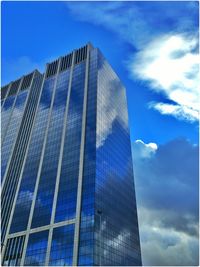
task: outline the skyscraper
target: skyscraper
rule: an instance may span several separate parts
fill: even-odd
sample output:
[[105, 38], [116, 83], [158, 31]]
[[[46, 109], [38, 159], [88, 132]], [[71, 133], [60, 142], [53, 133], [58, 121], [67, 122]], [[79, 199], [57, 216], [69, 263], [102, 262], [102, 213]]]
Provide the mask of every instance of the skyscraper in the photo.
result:
[[131, 150], [125, 90], [119, 79], [99, 50], [88, 44], [81, 48], [48, 64], [44, 74], [35, 71], [2, 88], [2, 204], [2, 264], [12, 266], [51, 265], [141, 265], [141, 257], [136, 204], [132, 165]]

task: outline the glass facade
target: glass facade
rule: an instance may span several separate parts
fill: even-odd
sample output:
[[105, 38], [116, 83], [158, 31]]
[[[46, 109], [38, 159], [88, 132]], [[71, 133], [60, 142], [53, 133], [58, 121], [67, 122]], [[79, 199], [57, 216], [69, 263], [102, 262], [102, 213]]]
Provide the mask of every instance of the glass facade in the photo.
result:
[[47, 231], [43, 231], [35, 233], [30, 234], [26, 251], [25, 261], [24, 262], [24, 266], [44, 266], [45, 264], [45, 257], [47, 248], [48, 236], [48, 231], [46, 230]]
[[47, 125], [47, 121], [51, 99], [53, 91], [53, 87], [55, 78], [52, 78], [45, 81], [42, 92], [34, 126], [29, 147], [26, 161], [22, 176], [20, 187], [18, 194], [14, 212], [14, 214], [10, 230], [11, 233], [23, 231], [27, 228], [30, 211], [33, 199], [37, 176], [44, 139], [45, 132]]
[[25, 103], [27, 96], [28, 92], [28, 88], [27, 90], [18, 93], [18, 95], [10, 96], [6, 99], [5, 103], [1, 112], [1, 123], [2, 127], [1, 132], [1, 159], [2, 157], [1, 164], [1, 171], [2, 183], [6, 169], [10, 154], [11, 154], [12, 147], [17, 135], [18, 129], [20, 125], [22, 118], [24, 110]]
[[99, 52], [98, 65], [97, 105], [97, 124], [96, 155], [96, 171], [95, 194], [95, 207], [96, 211], [95, 228], [95, 264], [100, 265], [141, 265], [140, 245], [139, 238], [137, 218], [137, 214], [132, 165], [130, 137], [129, 134], [127, 108], [125, 90], [117, 76]]
[[65, 226], [59, 227], [53, 229], [53, 234], [51, 246], [50, 257], [49, 262], [49, 266], [71, 266], [72, 264], [73, 256], [73, 252], [74, 232], [74, 224], [70, 224]]
[[[67, 93], [68, 89], [69, 73], [68, 71], [59, 75], [55, 84], [55, 93], [52, 110], [50, 116], [50, 121], [48, 129], [47, 138], [42, 166], [35, 204], [31, 228], [34, 228], [50, 224], [54, 193], [57, 174], [57, 168], [58, 164], [62, 133], [63, 125], [63, 121], [66, 103]], [[54, 85], [54, 83], [51, 84]], [[44, 120], [43, 123], [44, 126]]]
[[14, 94], [10, 93], [13, 86], [8, 85], [4, 87], [1, 100], [2, 112], [2, 169], [6, 175], [2, 183], [3, 189], [2, 210], [4, 235], [2, 241], [2, 264], [6, 266], [40, 266], [44, 265], [55, 266], [77, 265], [81, 266], [118, 265], [141, 265], [141, 257], [134, 183], [125, 89], [116, 75], [99, 50], [89, 44], [47, 65], [45, 75], [37, 74], [40, 79], [33, 89], [33, 82], [26, 89], [22, 80], [18, 80], [18, 88]]
[[72, 80], [70, 97], [69, 102], [69, 107], [66, 125], [66, 130], [64, 143], [64, 147], [62, 159], [62, 165], [61, 169], [57, 201], [56, 205], [55, 222], [59, 222], [75, 218], [76, 208], [77, 190], [79, 167], [80, 144], [81, 138], [81, 126], [82, 122], [83, 100], [84, 83], [85, 75], [85, 62], [75, 66], [73, 72]]

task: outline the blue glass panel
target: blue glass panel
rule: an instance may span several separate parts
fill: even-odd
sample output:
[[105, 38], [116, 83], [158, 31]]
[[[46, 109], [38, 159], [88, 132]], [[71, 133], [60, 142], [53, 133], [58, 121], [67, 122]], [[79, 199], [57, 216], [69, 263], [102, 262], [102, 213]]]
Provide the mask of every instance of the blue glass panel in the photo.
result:
[[34, 211], [32, 223], [32, 228], [42, 226], [50, 223], [54, 192], [57, 173], [57, 169], [60, 151], [61, 140], [63, 127], [65, 109], [66, 105], [68, 90], [69, 74], [69, 70], [60, 74], [57, 82], [55, 95], [48, 132], [47, 140], [41, 173], [37, 196]]
[[80, 147], [81, 137], [82, 116], [83, 108], [84, 83], [85, 81], [85, 62], [82, 63], [74, 67], [71, 92], [70, 97], [69, 108], [67, 120], [67, 126], [65, 138], [61, 172], [57, 203], [55, 219], [56, 222], [67, 220], [75, 217], [76, 208], [77, 188], [79, 168]]
[[120, 81], [103, 57], [99, 53], [98, 70], [98, 79], [99, 77], [97, 100], [97, 126], [96, 159], [96, 167], [95, 206], [96, 210], [95, 223], [95, 264], [110, 265], [141, 265], [141, 261], [139, 237], [137, 219], [137, 215], [133, 176], [130, 139], [128, 125], [128, 119], [126, 102], [125, 91]]
[[43, 231], [31, 234], [30, 234], [26, 251], [25, 261], [24, 262], [24, 266], [44, 266], [47, 247], [48, 237], [48, 231]]
[[[25, 103], [28, 94], [27, 90], [18, 94], [17, 98], [16, 99], [15, 106], [13, 107], [13, 111], [10, 115], [10, 119], [9, 123], [6, 128], [2, 133], [2, 137], [4, 141], [2, 144], [1, 152], [2, 157], [1, 166], [1, 174], [2, 180], [3, 182], [4, 175], [7, 165], [12, 149], [12, 147], [17, 136], [18, 129], [20, 125], [23, 115]], [[2, 126], [6, 125], [9, 122], [4, 120], [8, 118], [8, 114], [3, 117]], [[9, 109], [8, 109], [10, 113], [11, 106]], [[6, 113], [5, 109], [3, 112]], [[6, 134], [6, 136], [3, 135]]]
[[73, 251], [74, 235], [74, 224], [70, 224], [72, 225], [61, 226], [63, 227], [54, 228], [53, 233], [51, 248], [50, 258], [49, 263], [50, 266], [71, 266], [72, 264]]
[[45, 81], [44, 85], [36, 118], [29, 148], [25, 166], [22, 177], [22, 179], [19, 191], [15, 208], [12, 222], [10, 231], [11, 233], [25, 230], [27, 226], [33, 196], [38, 170], [40, 159], [44, 138], [45, 131], [47, 124], [47, 120], [53, 89], [54, 81], [54, 77]]
[[88, 85], [87, 107], [86, 122], [86, 132], [84, 154], [83, 180], [82, 191], [81, 216], [80, 233], [79, 254], [78, 265], [93, 265], [94, 259], [93, 261], [94, 247], [93, 245], [94, 241], [94, 219], [95, 207], [94, 203], [95, 191], [95, 183], [96, 151], [96, 106], [97, 84], [97, 53], [96, 49], [90, 52], [89, 80]]
[[14, 101], [16, 97], [16, 93], [15, 95], [10, 96], [6, 98], [4, 105], [1, 112], [1, 134], [3, 135], [4, 132], [6, 127], [7, 127], [7, 122], [8, 124], [9, 119], [12, 109]]

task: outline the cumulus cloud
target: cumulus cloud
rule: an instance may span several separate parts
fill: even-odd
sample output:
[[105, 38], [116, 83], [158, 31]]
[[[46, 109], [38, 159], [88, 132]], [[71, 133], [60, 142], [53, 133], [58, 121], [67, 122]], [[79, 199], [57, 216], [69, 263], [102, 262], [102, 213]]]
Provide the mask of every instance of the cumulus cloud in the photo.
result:
[[[166, 266], [176, 266], [180, 265], [193, 266], [198, 265], [198, 239], [183, 233], [180, 233], [175, 230], [153, 225], [152, 227], [142, 225], [140, 233], [141, 233], [142, 249], [144, 257], [143, 258], [143, 265]], [[152, 215], [150, 219], [154, 219]], [[155, 223], [155, 220], [152, 221]]]
[[141, 140], [137, 140], [135, 141], [134, 150], [134, 155], [135, 159], [136, 157], [141, 159], [142, 158], [148, 158], [152, 156], [153, 156], [153, 153], [154, 155], [157, 149], [157, 144], [155, 143], [150, 143], [146, 144]]
[[[198, 265], [198, 146], [195, 146], [185, 139], [175, 139], [163, 145], [158, 146], [154, 145], [146, 144], [142, 141], [138, 140], [133, 143], [133, 160], [134, 168], [140, 230], [142, 252], [144, 265]], [[179, 256], [184, 254], [184, 257]]]
[[199, 88], [198, 86], [200, 81], [199, 76], [199, 56], [196, 51], [198, 43], [197, 37], [193, 36], [186, 36], [178, 34], [171, 34], [158, 37], [150, 43], [142, 50], [137, 53], [129, 62], [129, 68], [133, 78], [137, 77], [142, 80], [150, 82], [150, 86], [153, 91], [163, 93], [167, 99], [173, 101], [173, 104], [156, 102], [149, 103], [149, 107], [157, 110], [162, 114], [172, 115], [179, 119], [182, 119], [191, 122], [198, 120], [199, 116]]

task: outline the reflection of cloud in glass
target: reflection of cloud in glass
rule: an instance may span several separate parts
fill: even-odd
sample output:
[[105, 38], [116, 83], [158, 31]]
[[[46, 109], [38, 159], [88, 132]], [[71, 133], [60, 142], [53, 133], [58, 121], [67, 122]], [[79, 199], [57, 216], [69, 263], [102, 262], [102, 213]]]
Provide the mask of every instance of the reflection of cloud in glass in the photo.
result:
[[49, 103], [51, 102], [52, 92], [55, 80], [55, 77], [51, 77], [53, 78], [50, 78], [46, 80], [45, 81], [43, 88], [42, 94], [40, 102], [40, 107], [41, 111], [43, 109], [48, 109], [49, 107]]
[[[96, 258], [97, 265], [101, 261], [102, 264], [113, 265], [141, 265], [140, 248], [138, 229], [136, 203], [134, 193], [134, 183], [132, 169], [132, 163], [129, 131], [128, 126], [127, 105], [126, 101], [125, 90], [118, 78], [104, 59], [100, 55], [99, 60], [97, 103], [97, 126], [96, 159], [96, 194], [95, 198], [96, 204], [96, 209], [101, 210], [101, 219], [94, 227], [97, 234], [95, 247], [97, 256], [101, 248], [104, 252], [101, 253], [102, 257]], [[115, 258], [111, 260], [109, 257], [110, 253], [115, 254]]]
[[72, 264], [73, 249], [74, 231], [74, 224], [69, 224], [71, 225], [61, 226], [63, 227], [54, 228], [53, 233], [51, 249], [49, 265], [52, 266], [58, 265], [61, 266], [67, 266]]
[[26, 191], [21, 191], [17, 199], [16, 205], [17, 203], [17, 205], [24, 204], [24, 202], [32, 202], [33, 196], [33, 192], [32, 192], [28, 190]]
[[[127, 112], [125, 108], [123, 108], [124, 99], [126, 98], [125, 94], [125, 90], [122, 86], [120, 81], [113, 72], [109, 65], [104, 61], [102, 62], [98, 71], [98, 89], [97, 96], [98, 100], [97, 109], [97, 116], [101, 117], [101, 124], [97, 124], [97, 148], [102, 146], [108, 136], [112, 130], [112, 123], [117, 117], [120, 121], [126, 130], [127, 126], [128, 117]], [[109, 68], [109, 74], [111, 75], [110, 79], [105, 79], [104, 74], [107, 68]], [[110, 104], [111, 99], [115, 105]], [[102, 95], [102, 89], [104, 93]]]
[[45, 258], [47, 246], [48, 236], [48, 230], [39, 232], [31, 234], [30, 234], [27, 247], [25, 260], [24, 265], [27, 266], [43, 266], [45, 262]]

